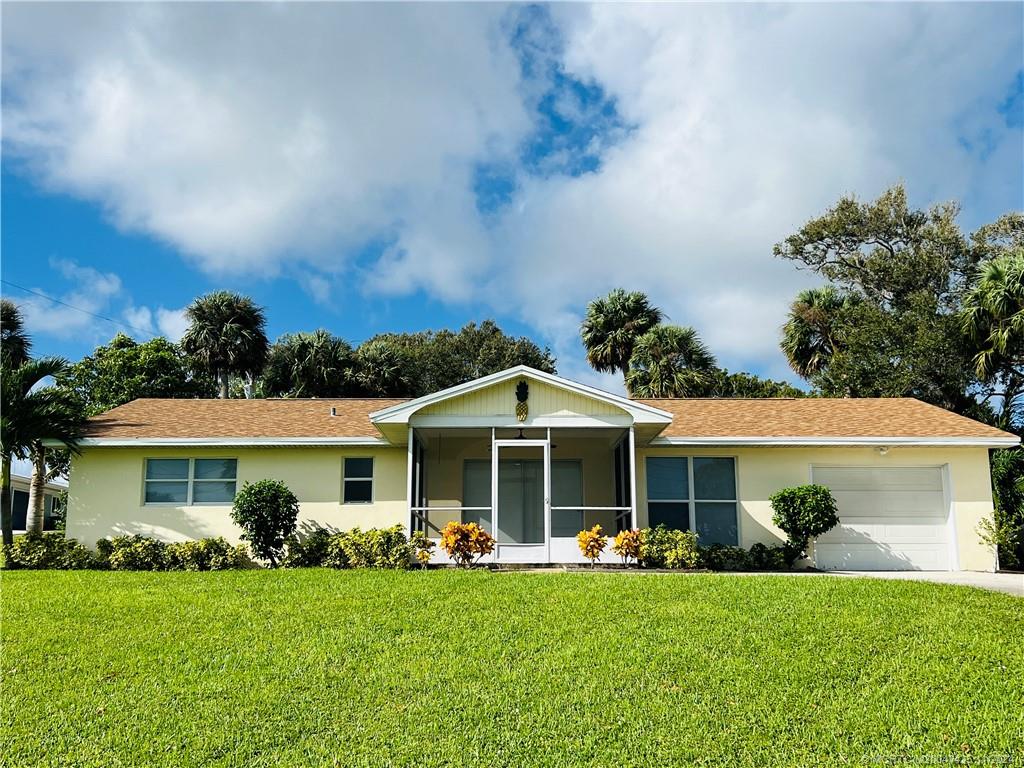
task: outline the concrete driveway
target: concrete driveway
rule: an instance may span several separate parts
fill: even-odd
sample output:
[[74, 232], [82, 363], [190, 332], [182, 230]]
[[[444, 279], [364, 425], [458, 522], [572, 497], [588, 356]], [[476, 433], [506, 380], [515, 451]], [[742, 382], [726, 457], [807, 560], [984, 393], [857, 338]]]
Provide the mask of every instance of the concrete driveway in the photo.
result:
[[1007, 593], [1024, 598], [1024, 574], [1015, 573], [959, 572], [890, 571], [866, 572], [840, 571], [830, 571], [831, 574], [849, 577], [913, 580], [949, 584], [969, 586]]

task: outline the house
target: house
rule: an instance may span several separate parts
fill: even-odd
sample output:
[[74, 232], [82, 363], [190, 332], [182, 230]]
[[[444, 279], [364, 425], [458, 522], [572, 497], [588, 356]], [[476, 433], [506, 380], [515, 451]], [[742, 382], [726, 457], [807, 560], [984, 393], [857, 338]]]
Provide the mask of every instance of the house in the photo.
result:
[[301, 501], [300, 529], [402, 526], [436, 537], [450, 520], [477, 521], [497, 537], [493, 560], [503, 563], [564, 563], [580, 561], [575, 534], [598, 523], [608, 532], [661, 524], [698, 531], [701, 544], [778, 544], [784, 535], [772, 525], [769, 496], [780, 488], [814, 482], [829, 485], [837, 499], [842, 523], [815, 543], [816, 565], [828, 569], [992, 570], [995, 553], [979, 539], [978, 523], [993, 513], [988, 450], [1018, 445], [1018, 437], [913, 399], [629, 399], [522, 366], [415, 399], [135, 400], [91, 420], [86, 441], [71, 468], [67, 534], [91, 546], [100, 537], [136, 533], [172, 540], [214, 536], [239, 538], [229, 514], [233, 496], [243, 482], [271, 478], [283, 481]]
[[[11, 483], [12, 497], [12, 515], [14, 533], [23, 533], [26, 529], [32, 466], [28, 461], [15, 459], [12, 465]], [[44, 531], [55, 530], [58, 520], [63, 516], [64, 504], [62, 493], [68, 488], [66, 482], [61, 478], [57, 478], [44, 484]]]

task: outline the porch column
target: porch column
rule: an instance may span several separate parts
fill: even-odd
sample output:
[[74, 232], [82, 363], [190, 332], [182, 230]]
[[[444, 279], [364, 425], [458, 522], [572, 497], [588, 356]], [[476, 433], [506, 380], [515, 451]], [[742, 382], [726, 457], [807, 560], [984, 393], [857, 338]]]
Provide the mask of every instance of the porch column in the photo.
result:
[[[492, 535], [496, 542], [498, 537], [498, 475], [499, 461], [498, 450], [495, 444], [496, 436], [496, 430], [493, 426], [491, 429], [491, 515]], [[491, 560], [497, 562], [499, 555], [500, 547], [496, 544], [494, 552]]]
[[630, 527], [635, 530], [638, 526], [637, 519], [637, 514], [636, 487], [637, 483], [636, 462], [636, 450], [635, 429], [632, 424], [629, 429], [630, 491], [631, 522]]
[[414, 481], [414, 430], [412, 426], [409, 426], [408, 431], [407, 462], [407, 485], [408, 529], [407, 534], [410, 539], [414, 531], [413, 518], [413, 508], [416, 503], [414, 499], [415, 494]]

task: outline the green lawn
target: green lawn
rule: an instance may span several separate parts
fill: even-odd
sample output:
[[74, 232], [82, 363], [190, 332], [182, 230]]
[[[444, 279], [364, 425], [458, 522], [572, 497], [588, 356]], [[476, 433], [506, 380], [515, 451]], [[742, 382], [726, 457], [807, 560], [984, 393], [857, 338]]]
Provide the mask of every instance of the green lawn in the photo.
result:
[[13, 572], [2, 575], [2, 706], [0, 764], [12, 766], [371, 765], [601, 766], [732, 765], [880, 765], [903, 759], [991, 761], [1012, 754], [1011, 764], [1024, 764], [1024, 599], [942, 585], [823, 577], [422, 572], [417, 573], [309, 571], [196, 573]]

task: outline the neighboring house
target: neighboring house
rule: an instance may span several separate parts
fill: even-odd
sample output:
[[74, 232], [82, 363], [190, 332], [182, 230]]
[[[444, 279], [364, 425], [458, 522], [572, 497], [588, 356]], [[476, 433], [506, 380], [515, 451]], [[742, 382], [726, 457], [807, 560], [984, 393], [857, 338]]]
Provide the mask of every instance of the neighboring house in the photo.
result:
[[67, 534], [90, 545], [103, 536], [137, 533], [173, 540], [212, 536], [239, 537], [228, 512], [241, 483], [269, 478], [282, 480], [301, 501], [300, 529], [402, 526], [434, 536], [450, 520], [477, 521], [497, 536], [497, 562], [560, 563], [580, 561], [575, 534], [599, 522], [610, 535], [624, 528], [664, 525], [697, 530], [702, 544], [778, 544], [784, 535], [772, 525], [769, 496], [780, 488], [814, 482], [830, 486], [839, 502], [841, 525], [817, 541], [815, 557], [818, 567], [858, 569], [992, 570], [995, 554], [979, 540], [978, 523], [993, 512], [988, 449], [1018, 445], [1018, 437], [913, 399], [681, 399], [631, 400], [521, 366], [417, 399], [137, 400], [92, 419], [80, 455], [72, 459]]
[[[12, 464], [12, 472], [11, 476], [13, 529], [17, 534], [26, 531], [28, 505], [32, 466], [30, 462], [16, 459]], [[44, 530], [55, 530], [58, 521], [63, 515], [64, 508], [62, 494], [67, 488], [66, 480], [59, 478], [45, 484], [44, 489]]]

